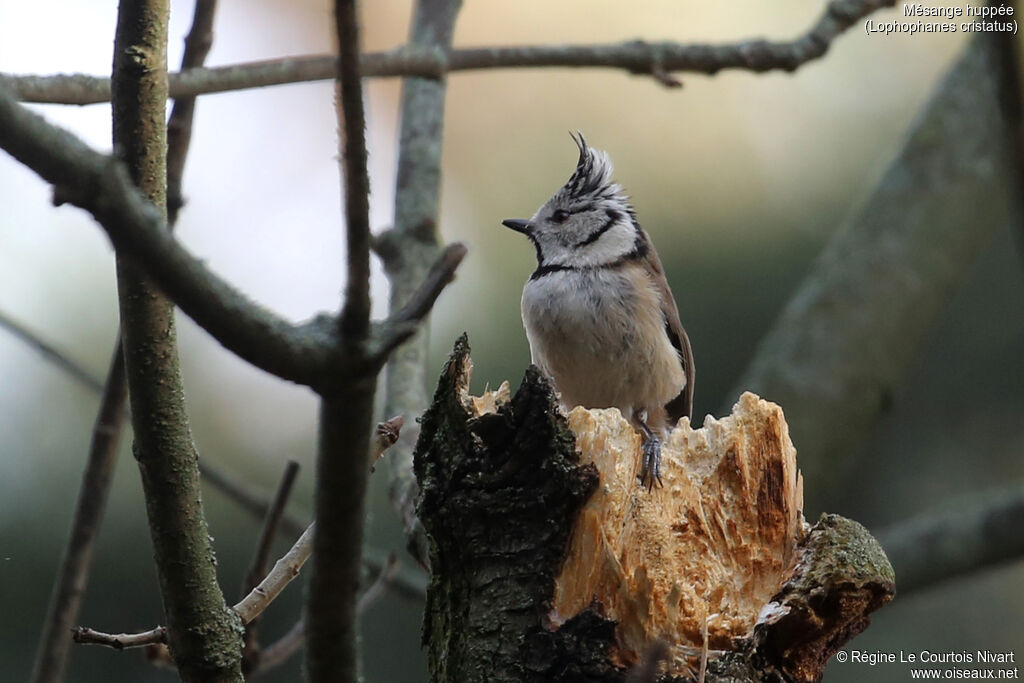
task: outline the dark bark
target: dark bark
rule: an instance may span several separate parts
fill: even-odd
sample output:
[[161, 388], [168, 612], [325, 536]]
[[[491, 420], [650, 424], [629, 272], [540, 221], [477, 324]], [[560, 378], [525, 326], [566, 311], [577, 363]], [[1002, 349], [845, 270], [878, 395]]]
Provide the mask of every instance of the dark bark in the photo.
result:
[[[554, 589], [577, 513], [599, 483], [592, 465], [580, 465], [573, 436], [557, 406], [552, 389], [536, 368], [530, 368], [517, 394], [496, 413], [473, 417], [465, 403], [470, 349], [463, 335], [443, 371], [432, 405], [424, 416], [414, 465], [422, 493], [418, 512], [428, 535], [432, 573], [422, 636], [428, 648], [432, 682], [623, 682], [628, 670], [609, 661], [617, 624], [603, 615], [599, 597], [585, 610], [554, 629], [548, 616]], [[826, 515], [805, 537], [798, 549], [799, 567], [773, 598], [775, 618], [763, 620], [729, 653], [710, 659], [706, 681], [818, 681], [828, 656], [868, 624], [867, 615], [893, 597], [893, 573], [879, 545], [858, 523]]]

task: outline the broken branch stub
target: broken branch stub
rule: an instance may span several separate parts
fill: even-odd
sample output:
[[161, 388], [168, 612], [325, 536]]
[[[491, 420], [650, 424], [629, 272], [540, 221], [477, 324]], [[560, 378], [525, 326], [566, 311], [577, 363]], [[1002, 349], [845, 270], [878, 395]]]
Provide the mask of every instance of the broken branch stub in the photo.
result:
[[467, 393], [472, 364], [464, 335], [445, 367], [416, 448], [415, 464], [422, 495], [418, 513], [429, 535], [432, 572], [424, 624], [424, 641], [430, 648], [431, 681], [620, 681], [659, 641], [668, 646], [659, 681], [687, 681], [696, 678], [706, 638], [708, 653], [706, 681], [818, 681], [830, 655], [868, 624], [868, 614], [893, 597], [893, 573], [880, 547], [860, 524], [828, 515], [811, 529], [802, 518], [802, 481], [781, 407], [744, 393], [731, 415], [694, 430], [684, 418], [663, 445], [662, 487], [649, 491], [637, 484], [641, 439], [616, 410], [573, 409], [565, 418], [552, 388], [537, 369], [530, 367], [519, 390], [510, 398], [507, 384], [478, 398]]

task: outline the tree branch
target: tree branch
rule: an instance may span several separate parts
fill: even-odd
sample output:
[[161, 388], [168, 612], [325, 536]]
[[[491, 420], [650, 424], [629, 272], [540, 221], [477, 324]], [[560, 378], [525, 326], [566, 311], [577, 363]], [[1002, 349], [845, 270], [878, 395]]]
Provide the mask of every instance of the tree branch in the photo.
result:
[[118, 254], [129, 259], [146, 273], [187, 314], [227, 348], [254, 365], [280, 377], [313, 387], [318, 383], [332, 331], [320, 321], [296, 327], [249, 300], [185, 250], [165, 228], [166, 218], [136, 189], [121, 162], [92, 150], [75, 136], [46, 122], [43, 118], [16, 103], [5, 88], [0, 85], [0, 147], [54, 185], [62, 198], [90, 212], [106, 231]]
[[[389, 309], [394, 316], [413, 299], [416, 292], [426, 280], [431, 265], [438, 261], [439, 243], [437, 224], [440, 188], [440, 169], [446, 88], [445, 81], [408, 77], [403, 83], [399, 156], [395, 197], [395, 226], [377, 238], [378, 250], [391, 286]], [[421, 415], [428, 405], [426, 370], [428, 335], [422, 331], [413, 335], [392, 354], [387, 366], [385, 397], [385, 414]], [[419, 434], [419, 425], [411, 421], [394, 448], [389, 471], [391, 500], [403, 524], [410, 552], [422, 566], [427, 566], [428, 556], [426, 541], [415, 511], [415, 502], [418, 489], [412, 469], [412, 453]], [[454, 25], [462, 0], [417, 0], [409, 39], [411, 47], [443, 56], [450, 51]], [[397, 329], [391, 344], [408, 333]]]
[[[257, 668], [253, 671], [253, 675], [259, 675], [281, 664], [301, 649], [305, 643], [306, 634], [305, 629], [305, 621], [300, 618], [286, 634], [265, 649], [261, 654]], [[398, 574], [399, 565], [393, 553], [389, 557], [373, 582], [360, 597], [357, 606], [357, 612], [360, 616], [384, 593]]]
[[[122, 327], [122, 337], [134, 435], [133, 452], [139, 467], [167, 627], [168, 646], [183, 682], [190, 683], [241, 681], [241, 642], [238, 616], [227, 607], [217, 580], [215, 556], [201, 502], [197, 459], [188, 420], [178, 359], [173, 302], [155, 288], [147, 273], [121, 249], [117, 255], [117, 278]], [[115, 37], [112, 88], [113, 141], [132, 178], [115, 165], [122, 180], [137, 183], [140, 193], [152, 203], [142, 204], [156, 221], [158, 235], [173, 243], [168, 231], [164, 231], [166, 188], [166, 56], [169, 7], [167, 0], [144, 0], [120, 4]], [[74, 187], [57, 183], [59, 191]]]
[[291, 581], [296, 577], [313, 550], [315, 522], [310, 524], [288, 552], [277, 561], [267, 576], [232, 608], [240, 617], [243, 623], [248, 624], [258, 617]]
[[262, 652], [258, 666], [252, 673], [253, 678], [262, 674], [282, 664], [299, 651], [305, 643], [305, 620], [299, 619], [287, 633], [269, 646]]
[[[251, 566], [244, 579], [241, 592], [243, 597], [255, 588], [267, 573], [267, 565], [278, 528], [299, 469], [298, 463], [289, 460], [272, 502], [268, 509], [262, 526]], [[243, 637], [243, 673], [248, 673], [260, 656], [258, 633], [259, 621], [258, 617], [250, 621]]]
[[[176, 223], [179, 210], [183, 206], [182, 183], [184, 168], [190, 145], [196, 97], [184, 95], [176, 96], [172, 94], [175, 98], [172, 112], [167, 125], [168, 148], [167, 161], [167, 201], [168, 223], [173, 227]], [[213, 39], [213, 23], [216, 10], [217, 0], [196, 0], [192, 24], [185, 40], [185, 47], [180, 70], [185, 70], [202, 66], [211, 48]]]
[[436, 300], [445, 287], [453, 281], [456, 270], [467, 253], [466, 247], [461, 243], [454, 243], [447, 246], [434, 262], [418, 288], [403, 307], [383, 322], [373, 352], [378, 358], [385, 359], [398, 347], [414, 335], [419, 328], [419, 323], [430, 313]]
[[1009, 66], [1001, 54], [1001, 45], [1014, 37], [993, 33], [977, 33], [940, 84], [914, 124], [903, 147], [863, 205], [833, 237], [758, 348], [752, 362], [726, 399], [730, 401], [748, 389], [786, 407], [793, 439], [806, 455], [800, 463], [808, 480], [826, 481], [845, 472], [837, 463], [862, 439], [868, 425], [879, 415], [939, 313], [996, 230], [1019, 220], [1016, 147], [1007, 144], [1012, 129], [1020, 123], [1008, 91]]
[[13, 335], [37, 351], [47, 360], [96, 393], [103, 392], [103, 383], [79, 363], [55, 347], [15, 319], [0, 310], [0, 327], [6, 329]]
[[162, 643], [167, 643], [167, 629], [161, 625], [148, 631], [131, 634], [109, 634], [84, 627], [77, 627], [72, 630], [72, 638], [74, 642], [81, 644], [91, 644], [107, 646], [120, 650], [147, 646]]
[[[445, 50], [430, 46], [416, 45], [363, 55], [363, 77], [413, 77], [438, 80], [446, 73], [474, 70], [518, 68], [610, 68], [650, 76], [664, 85], [678, 84], [668, 74], [686, 72], [712, 75], [724, 69], [741, 69], [756, 72], [776, 70], [793, 71], [808, 62], [822, 57], [835, 39], [855, 23], [880, 8], [894, 5], [894, 0], [831, 0], [816, 23], [796, 40], [778, 42], [756, 39], [721, 45], [634, 41], [613, 44], [494, 47], [454, 50], [446, 57]], [[170, 76], [171, 96], [198, 95], [336, 78], [338, 61], [331, 55], [291, 58], [204, 69], [192, 69]], [[109, 80], [82, 75], [0, 76], [24, 101], [83, 105], [109, 101]]]
[[95, 540], [98, 535], [108, 497], [124, 420], [127, 389], [122, 346], [119, 341], [115, 346], [105, 384], [101, 388], [100, 406], [94, 425], [85, 469], [80, 486], [68, 539], [64, 550], [59, 572], [54, 584], [33, 667], [32, 683], [55, 683], [62, 680], [70, 645], [67, 634], [77, 620], [89, 575]]
[[[259, 583], [254, 585], [238, 603], [232, 607], [244, 624], [251, 624], [296, 576], [312, 552], [315, 523], [310, 523], [301, 533], [288, 552], [279, 559], [271, 570]], [[108, 641], [115, 639], [122, 642], [128, 639], [140, 646], [164, 641], [160, 633], [165, 627], [160, 627], [144, 633], [110, 636], [85, 627], [79, 627], [74, 631], [86, 634], [100, 634], [98, 639], [85, 639], [78, 642], [118, 646]], [[369, 463], [376, 461], [397, 440], [399, 420], [395, 418], [377, 425], [371, 440]], [[380, 565], [374, 583], [391, 583], [396, 577], [396, 564], [392, 555]], [[295, 468], [291, 462], [276, 498], [279, 502], [285, 497], [282, 491], [286, 486], [288, 476]], [[272, 534], [267, 533], [268, 524], [262, 535], [261, 542]], [[283, 511], [284, 504], [274, 506]]]
[[264, 522], [257, 543], [257, 549], [254, 555], [253, 561], [243, 583], [243, 595], [248, 594], [267, 574], [266, 567], [277, 531], [284, 514], [286, 505], [299, 469], [299, 464], [294, 461], [288, 461], [285, 470], [274, 497], [266, 512]]
[[[97, 384], [102, 395], [68, 541], [60, 571], [56, 580], [33, 667], [32, 683], [54, 683], [62, 679], [70, 643], [65, 634], [77, 620], [83, 594], [88, 581], [93, 545], [104, 513], [124, 419], [127, 390], [121, 334], [119, 330], [105, 384]], [[177, 98], [167, 126], [167, 194], [169, 202], [168, 224], [173, 229], [181, 202], [181, 183], [184, 164], [189, 145], [195, 98]], [[183, 69], [202, 65], [212, 41], [211, 28], [216, 5], [215, 0], [197, 0], [182, 62]]]
[[315, 506], [318, 529], [314, 539], [314, 554], [305, 611], [310, 633], [305, 662], [312, 683], [355, 683], [359, 678], [356, 597], [361, 575], [370, 434], [373, 423], [376, 377], [382, 363], [367, 354], [366, 341], [370, 330], [368, 177], [366, 163], [365, 125], [359, 67], [360, 36], [356, 0], [334, 0], [335, 31], [339, 48], [339, 69], [336, 100], [345, 191], [345, 215], [348, 256], [346, 297], [338, 323], [340, 366], [328, 368], [334, 382], [326, 390], [321, 388]]
[[361, 340], [368, 334], [370, 318], [370, 273], [369, 178], [367, 170], [367, 153], [365, 137], [365, 117], [360, 76], [359, 30], [355, 2], [335, 3], [336, 32], [339, 46], [338, 62], [340, 66], [336, 85], [337, 97], [335, 107], [340, 135], [341, 175], [345, 208], [347, 247], [347, 280], [344, 304], [339, 322], [342, 334], [353, 340]]
[[1024, 535], [1020, 531], [1024, 524], [1024, 483], [1007, 489], [974, 496], [896, 524], [881, 532], [878, 537], [897, 574], [900, 597], [928, 588], [939, 582], [1024, 557]]
[[[200, 468], [203, 478], [252, 515], [261, 518], [265, 516], [271, 505], [271, 501], [257, 493], [236, 478], [221, 470], [201, 460]], [[407, 599], [422, 602], [425, 595], [425, 581], [421, 572], [405, 569], [403, 566], [390, 582], [394, 593]], [[371, 469], [389, 447], [393, 445], [398, 438], [403, 420], [400, 416], [378, 424], [372, 442], [370, 457]], [[285, 512], [280, 519], [279, 531], [293, 538], [302, 534], [306, 527], [307, 523]], [[385, 568], [386, 560], [377, 555], [372, 555], [364, 552], [363, 563], [372, 576], [378, 575]]]

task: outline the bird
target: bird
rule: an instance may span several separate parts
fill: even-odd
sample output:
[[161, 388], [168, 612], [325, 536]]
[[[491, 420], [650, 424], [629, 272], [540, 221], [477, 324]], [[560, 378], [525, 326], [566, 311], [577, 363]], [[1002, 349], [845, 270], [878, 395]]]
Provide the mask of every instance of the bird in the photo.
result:
[[607, 153], [590, 147], [581, 133], [570, 134], [580, 152], [576, 167], [569, 180], [528, 219], [505, 219], [501, 224], [526, 236], [535, 247], [537, 266], [524, 285], [521, 303], [522, 318], [534, 365], [551, 379], [564, 407], [617, 408], [643, 438], [640, 484], [650, 490], [661, 481], [661, 444], [668, 430], [683, 416], [691, 417], [695, 376], [692, 350], [660, 259], [622, 186], [612, 179], [613, 165]]

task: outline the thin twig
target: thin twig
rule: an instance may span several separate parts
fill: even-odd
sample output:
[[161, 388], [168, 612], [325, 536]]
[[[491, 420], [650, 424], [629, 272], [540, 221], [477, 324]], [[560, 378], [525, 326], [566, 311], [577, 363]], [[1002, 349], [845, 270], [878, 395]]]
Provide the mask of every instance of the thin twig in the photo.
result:
[[[284, 588], [296, 577], [312, 551], [315, 524], [310, 523], [286, 554], [279, 559], [269, 573], [232, 608], [240, 617], [245, 624], [249, 624], [261, 614]], [[397, 439], [401, 421], [398, 417], [377, 425], [371, 440], [370, 462], [377, 460]], [[370, 567], [371, 572], [376, 572], [375, 585], [383, 581], [386, 586], [394, 586], [406, 592], [411, 591], [422, 598], [424, 588], [418, 585], [411, 589], [400, 581], [399, 566], [392, 555], [387, 560]], [[256, 497], [242, 488], [237, 490], [242, 492], [248, 502], [252, 502]], [[113, 646], [110, 642], [92, 641], [81, 641]], [[95, 633], [92, 629], [78, 627], [82, 632]], [[262, 666], [269, 648], [261, 656], [260, 661]], [[131, 638], [142, 638], [142, 634], [134, 634]]]
[[888, 555], [898, 579], [898, 598], [933, 586], [943, 581], [1024, 557], [1024, 535], [1020, 532], [1024, 524], [1024, 482], [1007, 489], [974, 496], [958, 502], [946, 503], [941, 509], [915, 516], [878, 533], [878, 539]]
[[15, 319], [0, 310], [0, 326], [40, 353], [46, 359], [95, 392], [102, 392], [104, 384], [83, 366], [69, 356], [52, 345], [40, 336]]
[[702, 644], [700, 662], [697, 683], [705, 683], [709, 650], [709, 643], [708, 626], [709, 616], [705, 614], [702, 624], [701, 634], [702, 636]]
[[[361, 58], [363, 77], [415, 77], [438, 80], [446, 73], [487, 69], [532, 68], [608, 68], [651, 77], [664, 86], [675, 86], [678, 82], [669, 74], [686, 72], [712, 75], [727, 68], [761, 72], [776, 70], [791, 71], [824, 55], [835, 38], [873, 11], [894, 5], [894, 0], [831, 0], [816, 23], [798, 39], [780, 42], [757, 39], [721, 45], [634, 41], [613, 44], [486, 47], [455, 50], [446, 56], [444, 50], [410, 46], [383, 52], [368, 53]], [[193, 69], [170, 75], [171, 96], [190, 96], [336, 78], [338, 61], [332, 54], [255, 62], [212, 68]], [[24, 101], [83, 105], [109, 101], [109, 80], [78, 74], [49, 76], [0, 76], [0, 82], [8, 82]]]
[[300, 618], [286, 634], [262, 651], [257, 668], [251, 673], [251, 677], [256, 677], [282, 664], [299, 651], [305, 644], [305, 621]]
[[467, 253], [466, 247], [461, 243], [456, 242], [447, 246], [432, 266], [418, 289], [413, 294], [402, 308], [390, 317], [388, 321], [401, 322], [417, 322], [423, 319], [431, 310], [436, 300], [445, 287], [453, 280], [455, 271]]
[[241, 618], [246, 625], [260, 615], [266, 608], [297, 575], [312, 552], [315, 523], [310, 524], [288, 552], [278, 560], [264, 579], [232, 608]]
[[440, 256], [436, 259], [417, 290], [413, 293], [404, 306], [384, 322], [374, 352], [384, 359], [396, 348], [415, 334], [419, 327], [419, 323], [428, 315], [437, 299], [446, 286], [453, 281], [456, 270], [467, 253], [466, 247], [461, 243], [454, 243], [447, 246]]
[[[296, 477], [299, 469], [298, 462], [289, 461], [272, 502], [267, 511], [261, 530], [252, 564], [244, 580], [241, 593], [243, 597], [256, 587], [267, 572], [267, 566], [275, 537]], [[250, 621], [243, 636], [243, 674], [251, 669], [261, 656], [258, 634], [259, 616]]]
[[[209, 483], [251, 515], [261, 519], [265, 517], [272, 504], [272, 500], [264, 496], [232, 474], [200, 458], [200, 471], [204, 481]], [[289, 537], [294, 538], [302, 534], [309, 523], [284, 511], [279, 521], [278, 532]]]
[[[234, 476], [200, 459], [200, 470], [204, 479], [253, 516], [264, 518], [272, 501], [258, 493]], [[394, 593], [406, 599], [421, 603], [425, 596], [425, 578], [421, 571], [400, 565], [401, 568], [390, 584]], [[395, 429], [401, 429], [402, 418], [399, 416], [377, 425], [370, 456], [371, 467], [397, 439]], [[286, 512], [279, 522], [279, 532], [292, 538], [301, 535], [308, 523]], [[363, 560], [366, 569], [374, 575], [379, 574], [385, 563], [385, 559], [366, 551]]]
[[[176, 98], [167, 125], [167, 206], [168, 222], [172, 227], [176, 224], [178, 213], [184, 203], [182, 192], [182, 182], [185, 164], [190, 146], [196, 99], [195, 95], [187, 96], [177, 96], [171, 95]], [[181, 65], [181, 71], [202, 66], [211, 48], [213, 39], [213, 25], [217, 0], [196, 0], [192, 23], [185, 40], [185, 47]]]
[[[258, 665], [251, 674], [258, 675], [281, 664], [301, 649], [305, 642], [305, 622], [301, 618], [286, 634], [261, 652]], [[398, 574], [399, 564], [396, 556], [392, 553], [388, 557], [381, 570], [367, 590], [361, 595], [357, 604], [357, 612], [360, 616], [378, 599], [384, 594]]]
[[356, 611], [357, 615], [363, 615], [375, 601], [384, 595], [393, 578], [397, 574], [398, 564], [398, 560], [394, 553], [390, 553], [382, 569], [375, 579], [359, 598], [357, 602]]
[[31, 680], [35, 683], [53, 683], [62, 680], [70, 644], [67, 634], [77, 620], [89, 576], [95, 540], [98, 535], [108, 497], [124, 421], [127, 392], [122, 346], [117, 342], [112, 356], [106, 382], [101, 389], [100, 407], [94, 424], [85, 470], [82, 477], [71, 527], [58, 574], [54, 582], [46, 618], [36, 653]]
[[250, 568], [245, 578], [243, 585], [242, 596], [248, 594], [260, 581], [266, 574], [266, 567], [277, 532], [300, 465], [294, 461], [288, 461], [284, 473], [272, 502], [267, 511], [257, 544], [257, 548]]
[[147, 646], [167, 642], [167, 629], [162, 625], [148, 631], [130, 634], [109, 634], [84, 627], [77, 627], [72, 630], [72, 638], [75, 643], [101, 645], [120, 650]]

